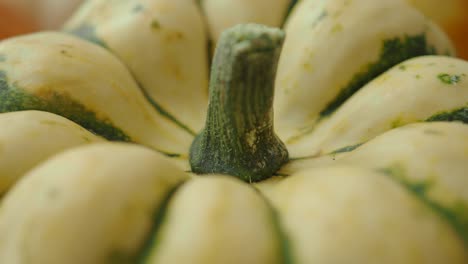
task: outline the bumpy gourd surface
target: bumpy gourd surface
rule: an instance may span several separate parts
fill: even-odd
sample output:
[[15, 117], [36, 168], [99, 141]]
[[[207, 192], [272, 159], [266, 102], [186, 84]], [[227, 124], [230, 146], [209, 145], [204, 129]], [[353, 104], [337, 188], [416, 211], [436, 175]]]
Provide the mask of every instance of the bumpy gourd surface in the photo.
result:
[[[62, 32], [43, 32], [0, 42], [0, 112], [0, 165], [0, 263], [24, 264], [143, 263], [266, 263], [300, 264], [305, 263], [468, 263], [468, 62], [452, 57], [455, 52], [450, 42], [440, 29], [402, 0], [299, 0], [284, 21], [292, 1], [90, 0], [68, 21]], [[192, 173], [188, 161], [190, 145], [203, 128], [208, 107], [208, 68], [212, 48], [225, 28], [235, 23], [249, 22], [252, 17], [273, 26], [284, 25], [286, 36], [275, 79], [262, 84], [276, 89], [267, 93], [275, 112], [266, 111], [280, 139], [285, 143], [290, 159], [270, 179], [250, 184], [229, 176], [216, 174], [199, 176]], [[220, 93], [219, 102], [247, 108], [232, 114], [256, 112], [250, 103], [261, 96], [224, 98], [227, 93]], [[250, 87], [263, 72], [246, 71], [253, 82], [237, 82], [231, 87]], [[237, 50], [247, 50], [257, 40], [241, 36]], [[212, 126], [232, 134], [231, 126], [223, 121]], [[228, 151], [235, 148], [220, 142], [219, 150]], [[263, 159], [250, 154], [243, 158], [253, 162]], [[256, 138], [248, 135], [253, 147]], [[210, 131], [212, 137], [222, 134]]]

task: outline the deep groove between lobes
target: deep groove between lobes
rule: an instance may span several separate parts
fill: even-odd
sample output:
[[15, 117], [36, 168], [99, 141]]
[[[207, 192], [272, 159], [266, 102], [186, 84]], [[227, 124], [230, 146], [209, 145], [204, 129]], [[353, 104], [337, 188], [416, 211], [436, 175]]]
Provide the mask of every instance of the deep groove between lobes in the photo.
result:
[[[159, 104], [151, 98], [142, 84], [138, 82], [138, 80], [133, 72], [129, 68], [128, 70], [132, 77], [137, 83], [138, 86], [147, 100], [156, 110], [160, 114], [165, 118], [171, 121], [177, 126], [181, 128], [193, 136], [197, 135], [193, 130], [179, 120], [173, 115], [166, 110]], [[106, 49], [116, 56], [120, 58], [104, 41], [97, 36], [96, 30], [94, 26], [87, 23], [85, 23], [80, 26], [74, 29], [67, 31], [71, 34], [93, 43]]]
[[257, 189], [255, 189], [259, 195], [265, 203], [270, 213], [273, 226], [274, 230], [277, 235], [280, 246], [281, 256], [281, 261], [278, 263], [285, 264], [295, 264], [295, 263], [292, 251], [291, 241], [282, 223], [281, 222], [281, 218], [279, 213], [276, 209], [266, 197]]
[[157, 242], [159, 232], [164, 222], [168, 209], [169, 204], [171, 200], [179, 189], [183, 184], [183, 182], [171, 189], [161, 203], [159, 207], [155, 209], [152, 218], [152, 225], [143, 244], [140, 248], [136, 255], [135, 260], [133, 263], [142, 264], [146, 263], [147, 259], [151, 256], [151, 252], [157, 247]]

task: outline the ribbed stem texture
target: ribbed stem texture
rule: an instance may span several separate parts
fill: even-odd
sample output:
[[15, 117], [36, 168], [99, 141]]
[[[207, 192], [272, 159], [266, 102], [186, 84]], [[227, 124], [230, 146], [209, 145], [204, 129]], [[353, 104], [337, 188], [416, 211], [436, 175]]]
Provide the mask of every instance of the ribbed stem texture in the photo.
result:
[[249, 182], [260, 181], [273, 175], [288, 159], [288, 153], [284, 143], [274, 134], [273, 119], [273, 108], [274, 84], [278, 60], [285, 34], [282, 30], [255, 24], [237, 25], [222, 34], [217, 46], [213, 63], [210, 84], [210, 99], [205, 128], [195, 139], [190, 150], [190, 161], [193, 172], [200, 174], [216, 173], [232, 175]]

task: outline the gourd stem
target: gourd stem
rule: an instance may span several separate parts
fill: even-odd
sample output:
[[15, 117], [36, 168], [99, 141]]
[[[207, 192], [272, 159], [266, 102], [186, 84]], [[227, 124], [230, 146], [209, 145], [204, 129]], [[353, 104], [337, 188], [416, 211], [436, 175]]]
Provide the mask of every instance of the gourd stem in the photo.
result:
[[217, 46], [213, 63], [209, 91], [210, 97], [206, 122], [204, 130], [197, 136], [192, 144], [190, 152], [190, 160], [192, 171], [199, 174], [218, 173], [232, 175], [249, 182], [260, 181], [273, 175], [288, 159], [288, 152], [282, 141], [275, 135], [273, 127], [273, 107], [274, 85], [277, 65], [284, 37], [282, 30], [255, 24], [236, 25], [222, 34]]

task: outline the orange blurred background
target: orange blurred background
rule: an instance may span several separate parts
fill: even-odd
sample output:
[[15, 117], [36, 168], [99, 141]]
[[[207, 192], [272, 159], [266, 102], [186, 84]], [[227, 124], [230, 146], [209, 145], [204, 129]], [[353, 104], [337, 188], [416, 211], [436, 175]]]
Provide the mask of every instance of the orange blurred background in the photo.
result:
[[406, 0], [431, 19], [440, 25], [452, 40], [455, 45], [457, 51], [457, 55], [460, 57], [468, 60], [468, 0]]
[[[45, 29], [57, 29], [64, 22], [83, 0], [0, 0], [0, 40], [12, 36]], [[468, 60], [468, 0], [406, 0], [432, 19], [441, 26], [453, 41], [457, 49], [457, 56]]]
[[0, 19], [1, 17], [0, 26], [0, 39], [10, 37], [18, 34], [22, 34], [38, 30], [38, 26], [36, 22], [28, 16], [23, 14], [23, 13], [18, 11], [13, 8], [5, 6], [0, 3]]
[[83, 0], [0, 0], [0, 39], [2, 39], [16, 35], [28, 33], [41, 30], [52, 29], [58, 29], [62, 24], [73, 12]]

